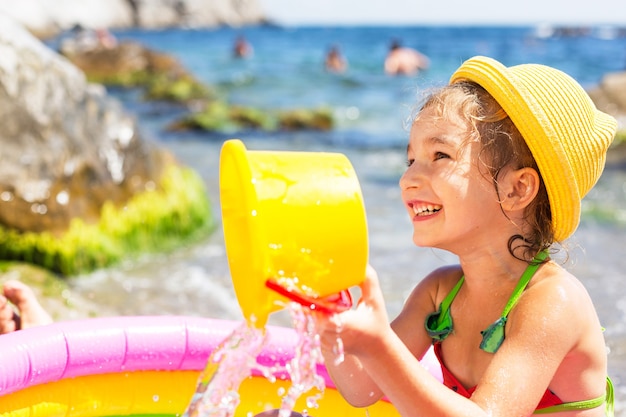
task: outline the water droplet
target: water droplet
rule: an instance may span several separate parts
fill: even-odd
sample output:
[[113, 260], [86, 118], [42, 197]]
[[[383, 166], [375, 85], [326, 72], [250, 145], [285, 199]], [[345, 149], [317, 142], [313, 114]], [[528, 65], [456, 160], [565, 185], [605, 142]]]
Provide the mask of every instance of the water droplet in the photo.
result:
[[46, 205], [44, 204], [35, 203], [31, 205], [31, 211], [34, 213], [43, 215], [47, 213], [48, 210]]
[[346, 109], [346, 118], [350, 120], [355, 120], [359, 118], [360, 114], [360, 112], [358, 108], [354, 106], [351, 106]]
[[67, 205], [69, 201], [69, 194], [66, 190], [62, 190], [57, 194], [56, 199], [57, 203], [61, 204], [62, 205]]

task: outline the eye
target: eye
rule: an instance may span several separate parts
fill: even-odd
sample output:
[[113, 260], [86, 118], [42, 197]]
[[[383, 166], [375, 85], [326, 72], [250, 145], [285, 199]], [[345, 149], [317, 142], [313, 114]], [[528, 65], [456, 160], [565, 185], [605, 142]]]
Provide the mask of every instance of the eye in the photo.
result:
[[415, 160], [413, 159], [408, 159], [406, 162], [406, 166], [409, 167], [413, 164]]
[[435, 161], [441, 159], [449, 159], [450, 157], [449, 155], [443, 152], [435, 152], [434, 157], [434, 159]]

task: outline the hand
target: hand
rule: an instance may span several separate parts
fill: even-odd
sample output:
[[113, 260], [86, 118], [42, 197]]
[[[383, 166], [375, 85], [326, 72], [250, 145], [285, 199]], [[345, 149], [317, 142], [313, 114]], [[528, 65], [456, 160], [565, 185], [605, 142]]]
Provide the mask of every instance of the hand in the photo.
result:
[[8, 280], [0, 289], [0, 334], [4, 334], [23, 329], [52, 323], [52, 318], [39, 303], [33, 290], [25, 284], [16, 280]]
[[342, 340], [344, 353], [356, 355], [366, 353], [369, 347], [373, 346], [372, 342], [383, 336], [386, 332], [391, 330], [382, 293], [376, 271], [368, 265], [365, 279], [360, 286], [362, 295], [354, 309], [337, 314], [318, 314], [317, 321], [317, 328], [320, 338], [322, 350], [326, 352], [332, 352], [337, 349], [338, 339]]

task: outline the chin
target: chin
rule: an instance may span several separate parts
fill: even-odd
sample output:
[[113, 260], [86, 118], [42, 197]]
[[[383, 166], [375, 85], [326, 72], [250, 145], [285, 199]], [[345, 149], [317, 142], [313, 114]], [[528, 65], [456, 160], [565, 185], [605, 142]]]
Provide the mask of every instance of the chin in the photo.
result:
[[433, 247], [433, 243], [425, 239], [423, 235], [418, 236], [414, 234], [413, 238], [413, 242], [415, 246], [420, 247]]

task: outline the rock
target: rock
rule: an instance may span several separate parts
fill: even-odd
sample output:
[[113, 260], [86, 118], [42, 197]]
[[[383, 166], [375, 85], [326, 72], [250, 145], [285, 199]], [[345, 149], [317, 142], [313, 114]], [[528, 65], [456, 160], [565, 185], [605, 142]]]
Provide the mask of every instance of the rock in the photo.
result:
[[163, 100], [186, 104], [190, 104], [197, 100], [213, 99], [214, 92], [211, 88], [203, 84], [184, 68], [177, 59], [170, 55], [149, 49], [138, 43], [127, 41], [107, 47], [98, 44], [87, 48], [78, 46], [76, 36], [62, 40], [59, 52], [86, 73], [88, 80], [109, 86], [130, 87], [140, 87], [145, 89], [147, 98], [151, 100]]
[[607, 154], [606, 167], [610, 169], [626, 169], [626, 72], [614, 72], [605, 75], [598, 86], [588, 91], [588, 93], [598, 109], [610, 114], [616, 118], [618, 122], [618, 131], [614, 141]]
[[20, 23], [30, 31], [40, 38], [50, 37], [78, 25], [89, 28], [126, 28], [135, 27], [148, 28], [179, 27], [213, 27], [223, 25], [237, 26], [264, 23], [264, 18], [258, 0], [53, 0], [20, 0], [0, 2], [0, 12]]
[[588, 93], [598, 108], [599, 109], [617, 118], [620, 125], [620, 129], [626, 129], [626, 72], [613, 72], [605, 75], [597, 87], [589, 90]]
[[223, 133], [234, 133], [241, 130], [262, 130], [267, 131], [290, 130], [332, 130], [334, 123], [332, 112], [329, 108], [307, 109], [270, 110], [244, 106], [230, 105], [226, 102], [218, 100], [213, 87], [204, 85], [190, 73], [172, 56], [149, 49], [135, 42], [126, 41], [112, 46], [104, 46], [97, 42], [81, 42], [84, 32], [93, 33], [93, 30], [81, 30], [73, 36], [63, 39], [60, 43], [60, 52], [73, 63], [85, 72], [89, 80], [104, 84], [108, 86], [139, 87], [144, 89], [146, 100], [157, 100], [186, 105], [192, 112], [169, 125], [167, 129], [172, 131], [195, 130]]
[[129, 0], [56, 0], [52, 2], [44, 0], [21, 0], [19, 1], [6, 1], [0, 2], [0, 14], [3, 14], [19, 23], [32, 33], [41, 38], [52, 36], [64, 30], [79, 24], [83, 26], [96, 28], [105, 27], [129, 27], [133, 25], [133, 12]]
[[331, 109], [325, 108], [321, 108], [317, 109], [293, 109], [279, 112], [279, 122], [281, 129], [290, 131], [303, 129], [327, 131], [333, 128], [334, 122]]
[[312, 130], [325, 131], [331, 130], [334, 125], [332, 111], [327, 108], [279, 110], [271, 110], [240, 106], [231, 106], [225, 102], [216, 100], [206, 104], [202, 110], [193, 112], [170, 124], [166, 129], [173, 131], [197, 130], [218, 133], [228, 133], [233, 134], [242, 130], [258, 130], [267, 132]]
[[0, 70], [0, 99], [2, 103], [0, 140], [4, 149], [0, 157], [0, 223], [22, 231], [65, 230], [74, 216], [94, 220], [98, 218], [100, 208], [106, 199], [121, 204], [162, 172], [162, 160], [157, 151], [139, 138], [134, 120], [124, 114], [120, 104], [107, 96], [106, 91], [102, 86], [88, 83], [80, 70], [53, 52], [8, 19], [0, 17], [0, 47], [4, 58]]
[[38, 300], [54, 321], [83, 319], [99, 315], [114, 315], [114, 312], [72, 290], [70, 286], [64, 281], [59, 279], [54, 273], [31, 264], [15, 262], [0, 262], [0, 289], [7, 280], [19, 280], [29, 286], [35, 294]]
[[157, 28], [177, 26], [192, 27], [238, 26], [263, 23], [265, 20], [258, 0], [155, 0], [151, 1], [139, 0], [127, 0], [131, 5], [135, 4], [134, 22], [136, 27], [149, 28]]
[[[88, 83], [83, 72], [40, 42], [23, 28], [5, 16], [0, 15], [0, 118], [0, 141], [2, 148], [0, 155], [0, 258], [26, 260], [65, 273], [100, 267], [117, 260], [132, 248], [138, 251], [145, 249], [139, 244], [157, 228], [157, 238], [179, 231], [183, 234], [192, 234], [195, 229], [211, 222], [206, 194], [200, 181], [184, 172], [168, 152], [141, 138], [135, 120], [125, 114], [120, 103], [108, 96], [103, 86]], [[172, 199], [178, 205], [169, 206], [158, 201], [169, 197], [157, 193], [170, 192], [163, 181], [175, 179], [180, 181], [175, 191], [186, 190]], [[137, 207], [137, 198], [142, 198], [143, 209]], [[104, 217], [111, 224], [101, 224]], [[80, 268], [73, 260], [80, 258]]]

